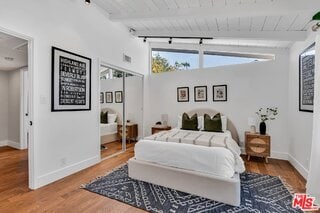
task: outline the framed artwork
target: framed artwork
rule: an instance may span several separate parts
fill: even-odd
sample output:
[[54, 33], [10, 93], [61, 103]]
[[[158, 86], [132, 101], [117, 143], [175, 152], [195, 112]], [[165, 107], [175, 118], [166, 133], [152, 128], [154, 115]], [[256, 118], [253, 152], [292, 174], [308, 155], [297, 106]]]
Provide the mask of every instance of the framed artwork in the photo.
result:
[[314, 82], [315, 60], [315, 43], [314, 43], [306, 49], [300, 54], [299, 59], [299, 111], [312, 112], [313, 112], [314, 102]]
[[111, 92], [105, 92], [106, 103], [113, 103], [113, 93]]
[[177, 90], [177, 101], [180, 102], [189, 102], [189, 87], [178, 87]]
[[100, 92], [100, 104], [103, 104], [104, 102], [104, 93], [102, 92]]
[[123, 98], [122, 95], [123, 95], [122, 91], [115, 91], [115, 103], [122, 103], [123, 102]]
[[227, 101], [227, 85], [214, 85], [213, 88], [213, 101]]
[[207, 100], [207, 86], [197, 86], [195, 87], [194, 88], [194, 101], [197, 102], [206, 102]]
[[87, 111], [91, 110], [91, 59], [71, 52], [54, 47], [52, 47], [52, 73], [51, 106], [51, 111]]

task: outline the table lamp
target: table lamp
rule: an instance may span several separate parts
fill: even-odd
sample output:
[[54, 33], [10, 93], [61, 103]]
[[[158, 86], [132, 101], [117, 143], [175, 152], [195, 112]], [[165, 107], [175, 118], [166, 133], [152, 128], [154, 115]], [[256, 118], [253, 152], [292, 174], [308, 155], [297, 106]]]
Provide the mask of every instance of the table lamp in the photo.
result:
[[250, 127], [250, 132], [252, 133], [256, 133], [256, 118], [254, 117], [249, 117], [248, 120], [248, 124]]

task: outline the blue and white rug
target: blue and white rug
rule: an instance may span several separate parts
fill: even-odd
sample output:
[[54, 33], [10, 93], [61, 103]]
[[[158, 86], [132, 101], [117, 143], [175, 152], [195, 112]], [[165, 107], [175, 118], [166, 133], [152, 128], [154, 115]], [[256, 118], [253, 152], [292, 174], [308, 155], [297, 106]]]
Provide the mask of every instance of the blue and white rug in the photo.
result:
[[224, 212], [228, 213], [239, 212], [264, 212], [268, 213], [275, 212], [303, 212], [291, 207], [292, 200], [292, 196], [281, 180], [277, 177], [251, 173], [245, 173], [241, 174], [241, 207], [236, 207], [197, 196], [141, 181], [134, 180], [128, 177], [128, 167], [125, 165], [120, 168], [112, 172], [105, 176], [98, 178], [92, 182], [83, 186], [84, 189], [125, 203], [149, 212], [166, 213], [183, 212], [187, 213], [204, 212], [215, 212], [219, 213]]

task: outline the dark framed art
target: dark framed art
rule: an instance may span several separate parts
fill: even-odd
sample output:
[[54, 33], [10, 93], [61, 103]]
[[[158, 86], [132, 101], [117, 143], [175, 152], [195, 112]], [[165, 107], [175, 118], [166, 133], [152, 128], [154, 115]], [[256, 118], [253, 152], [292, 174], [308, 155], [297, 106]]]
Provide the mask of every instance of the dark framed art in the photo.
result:
[[207, 100], [207, 86], [195, 86], [194, 89], [194, 101], [197, 102], [206, 102]]
[[177, 90], [177, 102], [189, 102], [189, 87], [178, 87]]
[[314, 102], [314, 82], [315, 60], [315, 43], [313, 43], [313, 44], [304, 50], [299, 56], [299, 111], [309, 112], [313, 112]]
[[52, 47], [52, 72], [51, 111], [87, 111], [91, 110], [91, 59], [71, 52], [54, 47]]
[[213, 101], [217, 102], [218, 101], [227, 101], [227, 85], [214, 85], [213, 88]]
[[104, 93], [102, 92], [100, 92], [100, 104], [103, 104], [104, 102]]
[[111, 92], [105, 92], [105, 95], [106, 103], [113, 103], [113, 93]]
[[115, 91], [115, 103], [122, 103], [123, 102], [123, 98], [122, 95], [123, 95], [122, 91]]

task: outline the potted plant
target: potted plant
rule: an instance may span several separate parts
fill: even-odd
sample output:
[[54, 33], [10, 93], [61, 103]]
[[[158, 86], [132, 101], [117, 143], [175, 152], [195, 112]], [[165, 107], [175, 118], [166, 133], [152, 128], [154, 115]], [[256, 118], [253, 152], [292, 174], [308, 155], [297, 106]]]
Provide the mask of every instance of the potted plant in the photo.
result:
[[265, 108], [267, 109], [260, 108], [258, 112], [256, 112], [260, 120], [259, 131], [260, 129], [260, 134], [265, 135], [266, 133], [266, 125], [265, 121], [270, 120], [275, 120], [275, 117], [278, 113], [278, 109], [277, 107], [274, 107], [270, 108]]

